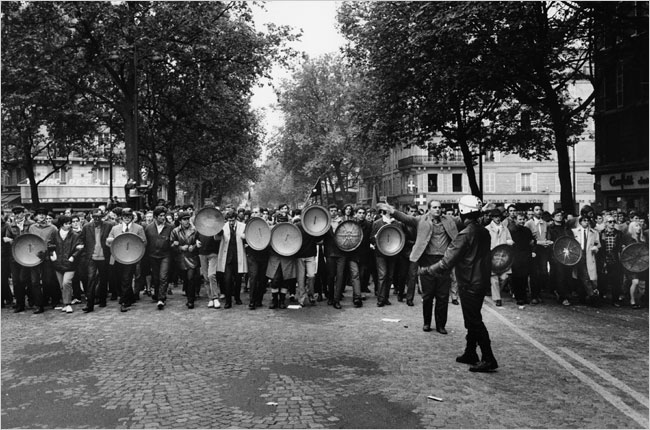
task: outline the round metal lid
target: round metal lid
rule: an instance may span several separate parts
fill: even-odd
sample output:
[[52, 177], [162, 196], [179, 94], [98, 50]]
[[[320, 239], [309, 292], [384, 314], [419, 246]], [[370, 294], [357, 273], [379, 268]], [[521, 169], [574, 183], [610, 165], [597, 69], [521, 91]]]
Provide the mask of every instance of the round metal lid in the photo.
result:
[[271, 229], [264, 219], [257, 217], [248, 219], [244, 232], [247, 244], [251, 248], [258, 251], [263, 250], [268, 246], [271, 240]]
[[134, 264], [138, 262], [143, 258], [146, 248], [145, 243], [136, 233], [123, 233], [115, 238], [111, 245], [111, 252], [117, 262], [124, 264]]
[[292, 256], [300, 250], [302, 243], [302, 235], [299, 228], [293, 224], [289, 223], [278, 223], [271, 230], [271, 239], [270, 241], [272, 249], [278, 254], [282, 256]]
[[223, 214], [216, 208], [208, 206], [203, 208], [196, 212], [194, 222], [194, 226], [199, 233], [205, 236], [213, 236], [219, 233], [223, 228], [225, 224], [225, 220]]
[[512, 265], [514, 258], [514, 254], [512, 246], [506, 244], [502, 244], [497, 246], [491, 250], [491, 260], [492, 272], [496, 274], [501, 274], [509, 270]]
[[553, 255], [558, 262], [567, 266], [573, 266], [577, 264], [582, 257], [582, 250], [579, 242], [574, 238], [567, 236], [563, 236], [555, 241], [553, 245]]
[[331, 218], [328, 210], [321, 206], [317, 205], [313, 205], [303, 210], [301, 220], [303, 228], [308, 235], [315, 236], [321, 236], [327, 232], [330, 228]]
[[47, 251], [47, 244], [41, 237], [35, 234], [27, 233], [16, 237], [12, 244], [12, 254], [15, 261], [25, 267], [33, 267], [39, 265], [44, 259], [38, 256], [41, 252], [44, 253]]
[[334, 236], [334, 241], [336, 245], [340, 250], [348, 252], [353, 251], [359, 247], [363, 239], [363, 231], [361, 226], [355, 221], [351, 220], [347, 220], [340, 224], [336, 229]]
[[647, 243], [632, 243], [624, 248], [621, 253], [620, 258], [621, 265], [630, 272], [635, 273], [640, 273], [649, 269], [649, 251]]
[[386, 224], [379, 229], [376, 235], [376, 245], [379, 252], [386, 256], [393, 256], [398, 254], [403, 248], [405, 244], [405, 235], [401, 228], [393, 224]]

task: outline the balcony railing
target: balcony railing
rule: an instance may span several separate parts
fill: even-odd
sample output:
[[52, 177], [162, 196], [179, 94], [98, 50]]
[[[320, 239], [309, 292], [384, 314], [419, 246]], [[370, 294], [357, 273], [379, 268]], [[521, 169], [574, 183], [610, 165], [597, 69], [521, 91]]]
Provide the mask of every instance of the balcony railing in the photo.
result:
[[445, 158], [439, 158], [441, 159], [425, 156], [411, 156], [398, 160], [398, 169], [409, 168], [415, 166], [463, 166], [464, 162], [462, 158], [455, 157], [453, 156]]

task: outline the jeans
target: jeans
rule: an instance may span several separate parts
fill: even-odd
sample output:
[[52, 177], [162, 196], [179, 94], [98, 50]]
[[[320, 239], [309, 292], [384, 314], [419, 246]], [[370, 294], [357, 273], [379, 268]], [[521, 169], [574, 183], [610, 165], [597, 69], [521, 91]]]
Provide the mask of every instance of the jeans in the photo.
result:
[[313, 280], [316, 273], [316, 256], [311, 257], [297, 258], [297, 284], [298, 286], [297, 299], [300, 304], [304, 304], [306, 299], [313, 297], [314, 293], [313, 288], [314, 284]]
[[73, 271], [62, 272], [56, 271], [56, 276], [62, 292], [63, 305], [70, 305], [72, 301], [73, 290], [72, 287], [72, 282], [75, 272]]
[[376, 255], [376, 260], [378, 279], [378, 285], [377, 294], [378, 302], [382, 303], [388, 301], [388, 297], [393, 280], [395, 268], [396, 257], [388, 257], [378, 253]]
[[168, 285], [168, 281], [169, 267], [171, 263], [171, 256], [167, 256], [163, 258], [150, 258], [149, 265], [151, 269], [152, 283], [156, 297], [160, 301], [166, 302], [166, 300]]
[[106, 304], [107, 296], [108, 270], [108, 261], [104, 260], [94, 260], [90, 259], [88, 262], [88, 273], [86, 297], [87, 301], [87, 307], [92, 310], [94, 306], [96, 296], [97, 296], [101, 305]]

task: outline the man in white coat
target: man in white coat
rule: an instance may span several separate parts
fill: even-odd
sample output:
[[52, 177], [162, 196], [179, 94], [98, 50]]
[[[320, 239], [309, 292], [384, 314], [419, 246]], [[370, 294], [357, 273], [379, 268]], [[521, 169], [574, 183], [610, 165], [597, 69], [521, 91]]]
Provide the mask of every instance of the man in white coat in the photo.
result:
[[[495, 208], [490, 211], [489, 215], [492, 221], [490, 223], [486, 228], [490, 232], [491, 240], [490, 250], [494, 249], [496, 246], [504, 244], [513, 245], [514, 241], [512, 239], [509, 229], [504, 226], [502, 222], [502, 214], [500, 210]], [[492, 272], [491, 275], [491, 296], [496, 306], [502, 306], [501, 289], [504, 282], [511, 270], [507, 270], [506, 272], [499, 274]]]
[[234, 210], [228, 210], [224, 216], [227, 222], [222, 231], [215, 236], [216, 240], [220, 241], [219, 251], [217, 258], [217, 272], [223, 273], [223, 292], [225, 295], [225, 302], [224, 309], [228, 309], [232, 307], [232, 299], [234, 295], [236, 304], [242, 304], [240, 296], [241, 282], [242, 276], [248, 271], [246, 254], [244, 249], [245, 229], [245, 224], [236, 220], [236, 214]]
[[573, 277], [579, 279], [584, 289], [584, 297], [588, 305], [596, 306], [599, 293], [595, 288], [597, 277], [596, 255], [601, 246], [598, 232], [590, 227], [590, 219], [585, 216], [581, 216], [578, 221], [580, 225], [572, 230], [574, 237], [580, 244], [582, 251], [582, 257], [578, 263], [574, 266], [573, 273]]

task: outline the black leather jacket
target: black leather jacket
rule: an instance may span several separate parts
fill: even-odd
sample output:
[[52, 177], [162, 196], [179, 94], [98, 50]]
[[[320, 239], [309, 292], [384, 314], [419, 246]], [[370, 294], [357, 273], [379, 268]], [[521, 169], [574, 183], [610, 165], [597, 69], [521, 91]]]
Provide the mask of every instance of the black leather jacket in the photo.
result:
[[475, 294], [484, 294], [490, 286], [491, 265], [490, 244], [490, 233], [475, 220], [465, 220], [466, 226], [450, 244], [441, 260], [433, 266], [433, 272], [440, 272], [454, 268], [459, 289]]

